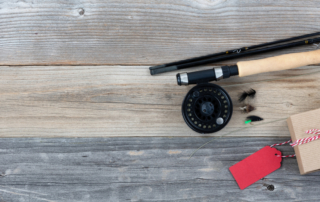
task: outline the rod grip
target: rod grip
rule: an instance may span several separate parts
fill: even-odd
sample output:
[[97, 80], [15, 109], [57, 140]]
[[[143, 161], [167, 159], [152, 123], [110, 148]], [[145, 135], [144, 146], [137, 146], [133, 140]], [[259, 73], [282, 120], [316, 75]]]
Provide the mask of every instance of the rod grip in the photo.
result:
[[285, 70], [299, 67], [313, 64], [317, 64], [320, 63], [320, 50], [317, 50], [313, 51], [299, 53], [295, 53], [282, 55], [268, 58], [264, 59], [249, 61], [241, 61], [237, 63], [239, 73], [239, 77], [242, 77], [256, 74], [260, 73], [276, 71]]

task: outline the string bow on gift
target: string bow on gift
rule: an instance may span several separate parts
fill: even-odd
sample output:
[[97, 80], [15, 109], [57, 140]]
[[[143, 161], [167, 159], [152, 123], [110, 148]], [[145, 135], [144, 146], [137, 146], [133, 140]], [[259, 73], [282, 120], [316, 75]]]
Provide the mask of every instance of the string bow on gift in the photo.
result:
[[[311, 129], [304, 132], [307, 134], [316, 134], [316, 136], [313, 136], [299, 139], [289, 145], [291, 145], [293, 147], [310, 142], [316, 140], [320, 138], [320, 130], [318, 129]], [[286, 144], [291, 142], [292, 140], [291, 139], [285, 142], [271, 145], [270, 147], [279, 146]], [[282, 158], [289, 157], [295, 157], [295, 153], [294, 155], [290, 155], [282, 156], [278, 155], [278, 157], [284, 157]]]

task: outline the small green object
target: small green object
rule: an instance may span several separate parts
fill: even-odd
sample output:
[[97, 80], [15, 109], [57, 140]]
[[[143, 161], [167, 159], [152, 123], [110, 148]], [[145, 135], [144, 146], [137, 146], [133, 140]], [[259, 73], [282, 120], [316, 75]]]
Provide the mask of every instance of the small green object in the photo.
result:
[[247, 120], [246, 122], [245, 120], [245, 124], [247, 124], [251, 122], [251, 120]]

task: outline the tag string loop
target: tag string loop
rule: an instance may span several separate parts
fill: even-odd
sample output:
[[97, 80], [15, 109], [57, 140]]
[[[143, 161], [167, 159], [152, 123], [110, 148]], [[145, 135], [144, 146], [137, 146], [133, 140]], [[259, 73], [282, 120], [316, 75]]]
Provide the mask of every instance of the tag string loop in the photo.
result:
[[[300, 145], [316, 140], [320, 138], [320, 130], [318, 129], [311, 129], [304, 132], [307, 134], [314, 134], [317, 136], [313, 136], [299, 139], [292, 143], [289, 142], [293, 141], [291, 139], [285, 142], [280, 143], [276, 144], [270, 145], [270, 147], [279, 146], [290, 143], [291, 146], [294, 147]], [[288, 155], [282, 156], [278, 155], [278, 157], [286, 158], [289, 157], [294, 157], [297, 155], [293, 154], [295, 155]]]

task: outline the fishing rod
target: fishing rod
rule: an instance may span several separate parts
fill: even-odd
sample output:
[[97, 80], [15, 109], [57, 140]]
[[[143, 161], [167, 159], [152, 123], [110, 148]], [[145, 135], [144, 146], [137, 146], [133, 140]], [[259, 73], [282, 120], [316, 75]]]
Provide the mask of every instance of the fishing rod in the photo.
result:
[[320, 32], [315, 32], [317, 33], [308, 34], [275, 41], [241, 48], [213, 54], [203, 56], [174, 62], [161, 65], [155, 66], [150, 67], [150, 74], [153, 75], [187, 68], [216, 62], [226, 60], [238, 58], [250, 55], [288, 48], [311, 44], [318, 42], [320, 42], [320, 38], [308, 39], [301, 41], [286, 43], [292, 41], [314, 36], [320, 35]]
[[[182, 103], [182, 115], [187, 125], [193, 130], [200, 133], [211, 133], [216, 132], [225, 127], [230, 120], [233, 112], [233, 107], [231, 99], [228, 93], [223, 88], [218, 85], [207, 82], [216, 81], [238, 75], [241, 77], [267, 72], [277, 71], [290, 69], [308, 65], [320, 63], [320, 50], [308, 51], [310, 52], [295, 53], [277, 56], [258, 60], [236, 62], [238, 64], [231, 66], [216, 67], [212, 69], [188, 73], [181, 73], [177, 74], [177, 83], [180, 85], [197, 84], [196, 86], [189, 90]], [[316, 40], [312, 42], [320, 42], [320, 37]]]

